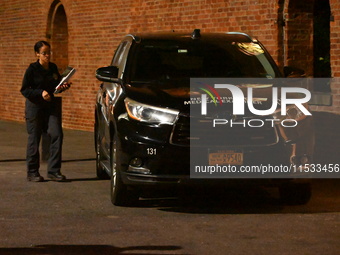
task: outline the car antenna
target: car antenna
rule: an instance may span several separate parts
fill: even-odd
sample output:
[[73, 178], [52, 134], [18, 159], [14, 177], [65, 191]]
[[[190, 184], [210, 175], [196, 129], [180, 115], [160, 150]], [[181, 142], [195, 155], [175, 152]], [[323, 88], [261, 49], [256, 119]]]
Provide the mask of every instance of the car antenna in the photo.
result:
[[201, 38], [200, 29], [194, 29], [194, 30], [191, 35], [192, 40], [193, 39], [197, 39]]

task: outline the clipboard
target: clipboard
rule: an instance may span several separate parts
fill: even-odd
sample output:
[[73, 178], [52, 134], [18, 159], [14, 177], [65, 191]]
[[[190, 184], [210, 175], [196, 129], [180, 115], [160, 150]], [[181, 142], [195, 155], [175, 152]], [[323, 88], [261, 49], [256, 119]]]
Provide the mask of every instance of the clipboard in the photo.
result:
[[62, 78], [58, 85], [57, 85], [55, 89], [54, 94], [60, 93], [61, 91], [59, 90], [60, 86], [64, 84], [66, 82], [73, 76], [76, 71], [76, 69], [73, 69], [75, 68], [68, 66], [70, 67], [67, 67], [61, 76]]

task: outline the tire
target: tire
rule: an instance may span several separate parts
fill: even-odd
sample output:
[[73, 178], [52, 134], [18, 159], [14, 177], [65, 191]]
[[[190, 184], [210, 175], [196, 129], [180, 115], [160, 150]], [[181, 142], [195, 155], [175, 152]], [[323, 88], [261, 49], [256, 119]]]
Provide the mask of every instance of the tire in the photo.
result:
[[280, 197], [282, 202], [289, 205], [303, 205], [309, 202], [309, 201], [311, 197], [311, 188], [310, 183], [304, 183], [302, 184], [287, 184], [280, 187], [279, 188]]
[[111, 160], [111, 201], [113, 205], [118, 206], [135, 206], [138, 202], [139, 198], [139, 194], [136, 189], [134, 189], [124, 184], [121, 178], [120, 171], [117, 162], [117, 149], [116, 140], [115, 138], [112, 145]]
[[109, 176], [101, 164], [101, 161], [103, 158], [101, 151], [100, 142], [100, 138], [99, 134], [97, 130], [97, 128], [95, 128], [95, 140], [96, 158], [96, 174], [99, 179], [109, 179]]

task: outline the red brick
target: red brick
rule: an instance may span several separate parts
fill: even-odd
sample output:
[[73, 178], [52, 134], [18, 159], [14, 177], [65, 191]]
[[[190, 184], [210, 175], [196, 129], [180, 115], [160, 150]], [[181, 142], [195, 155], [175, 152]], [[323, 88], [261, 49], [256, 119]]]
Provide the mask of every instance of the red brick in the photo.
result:
[[[313, 75], [313, 35], [312, 31], [313, 25], [312, 1], [294, 1], [284, 9], [289, 18], [284, 29], [286, 33], [285, 41], [281, 41], [282, 36], [278, 21], [283, 13], [279, 14], [278, 1], [266, 0], [229, 0], [160, 0], [156, 1], [146, 0], [102, 0], [99, 5], [96, 0], [62, 0], [67, 17], [68, 39], [65, 35], [65, 29], [53, 31], [62, 37], [53, 47], [57, 54], [54, 61], [63, 69], [67, 64], [75, 67], [78, 71], [73, 80], [73, 87], [63, 95], [63, 123], [65, 127], [79, 129], [92, 130], [95, 95], [100, 83], [94, 78], [94, 72], [98, 67], [108, 65], [112, 58], [115, 48], [123, 36], [128, 33], [135, 32], [172, 30], [181, 31], [190, 31], [194, 28], [199, 28], [208, 32], [217, 32], [238, 31], [250, 33], [262, 41], [280, 67], [288, 63], [301, 67], [306, 70], [308, 75]], [[24, 109], [24, 99], [19, 92], [23, 75], [28, 65], [36, 59], [32, 48], [36, 41], [46, 38], [50, 7], [53, 0], [13, 0], [9, 1], [1, 1], [0, 30], [0, 79], [2, 91], [0, 98], [0, 119], [23, 121]], [[338, 59], [340, 47], [340, 4], [338, 0], [330, 0], [331, 11], [335, 21], [331, 23], [331, 63], [333, 76], [340, 77], [340, 63]], [[319, 107], [320, 109], [339, 113], [339, 103], [333, 107]], [[67, 52], [68, 62], [59, 57]], [[338, 99], [339, 84], [334, 90]], [[284, 51], [287, 55], [282, 57]]]

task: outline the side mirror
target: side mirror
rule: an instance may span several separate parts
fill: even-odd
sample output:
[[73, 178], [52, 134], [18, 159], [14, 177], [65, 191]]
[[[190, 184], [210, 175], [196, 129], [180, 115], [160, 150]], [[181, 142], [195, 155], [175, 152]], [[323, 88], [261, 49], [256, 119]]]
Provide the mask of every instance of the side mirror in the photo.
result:
[[305, 71], [299, 68], [294, 67], [290, 66], [285, 66], [283, 70], [284, 74], [284, 77], [289, 78], [301, 78], [306, 76], [306, 75]]
[[105, 67], [102, 67], [96, 70], [96, 74], [95, 74], [97, 79], [104, 82], [119, 82], [118, 74], [118, 70], [120, 70], [115, 66], [109, 66]]

